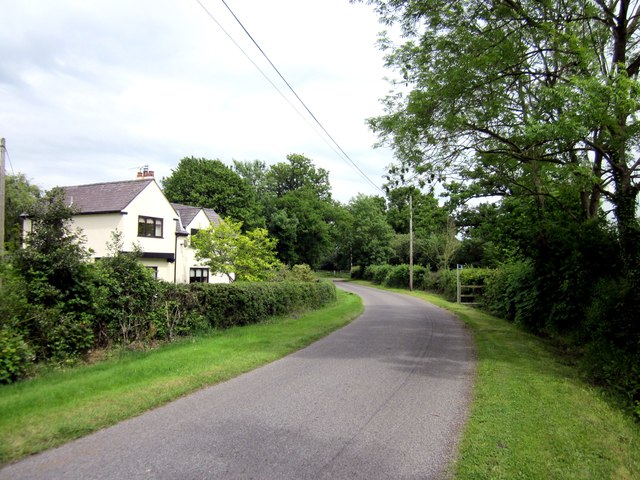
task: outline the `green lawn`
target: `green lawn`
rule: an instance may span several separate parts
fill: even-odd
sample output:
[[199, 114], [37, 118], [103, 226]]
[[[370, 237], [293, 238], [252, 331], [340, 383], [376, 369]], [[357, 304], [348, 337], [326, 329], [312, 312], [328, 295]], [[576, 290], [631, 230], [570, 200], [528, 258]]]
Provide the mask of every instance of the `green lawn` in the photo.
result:
[[[542, 340], [521, 330], [512, 324], [470, 307], [448, 302], [438, 296], [414, 291], [413, 296], [425, 299], [458, 315], [472, 329], [477, 345], [477, 377], [472, 411], [461, 442], [458, 460], [454, 468], [456, 479], [640, 479], [640, 426], [629, 413], [620, 407], [602, 391], [581, 380], [579, 372]], [[407, 290], [393, 290], [408, 294]]]
[[338, 290], [338, 302], [322, 309], [297, 316], [272, 319], [263, 323], [216, 332], [208, 336], [183, 340], [148, 352], [125, 352], [117, 358], [64, 371], [52, 371], [32, 380], [0, 387], [0, 464], [61, 444], [140, 413], [203, 387], [226, 380], [282, 357], [309, 344], [352, 320], [362, 312], [362, 301], [356, 296]]

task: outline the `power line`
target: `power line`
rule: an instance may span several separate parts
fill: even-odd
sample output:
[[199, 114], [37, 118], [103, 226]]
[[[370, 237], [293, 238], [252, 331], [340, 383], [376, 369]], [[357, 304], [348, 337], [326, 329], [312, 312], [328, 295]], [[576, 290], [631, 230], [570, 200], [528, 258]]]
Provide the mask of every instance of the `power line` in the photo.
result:
[[339, 157], [341, 153], [324, 137], [316, 129], [310, 122], [298, 109], [271, 79], [254, 61], [248, 54], [236, 41], [231, 35], [220, 23], [206, 7], [202, 4], [200, 0], [196, 0], [196, 1], [206, 13], [232, 42], [254, 66], [273, 87], [280, 95], [307, 124]]
[[[383, 190], [368, 177], [343, 149], [308, 107], [264, 51], [226, 2], [226, 0], [221, 1], [249, 38], [267, 61], [296, 98], [325, 134], [338, 149], [339, 153], [332, 145], [329, 144], [342, 160], [353, 168], [370, 184], [379, 191], [384, 194]], [[269, 82], [287, 101], [300, 115], [300, 113], [282, 93], [280, 90], [250, 58], [238, 44], [222, 27], [219, 23], [204, 6], [199, 0], [196, 0], [200, 5], [223, 31], [243, 53], [251, 62], [265, 77]], [[324, 141], [328, 143], [324, 137], [322, 137]]]

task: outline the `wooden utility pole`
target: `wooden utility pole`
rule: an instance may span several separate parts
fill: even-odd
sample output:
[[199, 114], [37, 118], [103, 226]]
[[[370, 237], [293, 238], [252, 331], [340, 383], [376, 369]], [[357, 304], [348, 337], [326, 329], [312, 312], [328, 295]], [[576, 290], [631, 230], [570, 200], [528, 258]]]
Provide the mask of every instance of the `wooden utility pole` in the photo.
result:
[[410, 192], [409, 199], [410, 218], [409, 227], [410, 231], [409, 254], [409, 287], [410, 291], [413, 291], [413, 276], [414, 272], [413, 259], [413, 217], [412, 196], [412, 192]]
[[5, 175], [5, 138], [0, 138], [0, 258], [4, 256], [5, 248]]

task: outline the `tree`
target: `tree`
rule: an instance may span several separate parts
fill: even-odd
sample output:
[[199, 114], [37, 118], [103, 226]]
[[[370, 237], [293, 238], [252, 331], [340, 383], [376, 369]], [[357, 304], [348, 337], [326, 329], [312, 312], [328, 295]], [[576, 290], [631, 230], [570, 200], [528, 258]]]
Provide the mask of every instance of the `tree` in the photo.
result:
[[7, 250], [12, 251], [20, 248], [22, 235], [22, 224], [21, 215], [25, 214], [34, 204], [40, 196], [40, 190], [36, 185], [32, 185], [23, 174], [19, 174], [6, 176], [5, 193], [6, 193], [5, 216], [5, 243]]
[[31, 222], [31, 229], [25, 237], [25, 247], [15, 252], [12, 262], [19, 273], [29, 286], [29, 301], [49, 307], [59, 303], [84, 298], [88, 273], [87, 261], [89, 254], [83, 246], [84, 242], [81, 232], [72, 228], [72, 216], [76, 213], [74, 208], [66, 205], [64, 191], [60, 188], [56, 187], [37, 200], [27, 211], [28, 217]]
[[289, 192], [295, 191], [303, 188], [313, 192], [320, 200], [330, 200], [331, 196], [331, 187], [327, 170], [320, 168], [316, 168], [311, 160], [303, 155], [297, 154], [290, 154], [286, 156], [288, 163], [282, 162], [271, 166], [266, 175], [266, 181], [269, 190], [278, 197], [283, 196]]
[[305, 263], [316, 269], [329, 252], [331, 247], [330, 224], [331, 204], [318, 198], [314, 192], [305, 187], [288, 192], [276, 199], [273, 212], [269, 220], [269, 231], [278, 241], [277, 247], [279, 258], [285, 263], [291, 266], [296, 264]]
[[264, 221], [252, 186], [231, 169], [219, 160], [211, 160], [203, 158], [185, 157], [179, 162], [178, 166], [169, 177], [163, 178], [162, 183], [165, 194], [170, 201], [195, 206], [212, 208], [223, 217], [229, 217], [241, 222], [248, 228], [263, 226]]
[[353, 263], [364, 267], [374, 264], [386, 263], [393, 253], [392, 242], [394, 234], [393, 230], [386, 220], [385, 209], [385, 202], [383, 198], [360, 194], [349, 202], [348, 208], [353, 219], [352, 228], [352, 249]]
[[[399, 23], [407, 41], [395, 47], [386, 39], [382, 46], [389, 49], [388, 63], [400, 73], [399, 83], [410, 87], [408, 93], [400, 92], [385, 99], [387, 114], [369, 121], [373, 129], [393, 147], [403, 166], [429, 180], [448, 180], [456, 195], [519, 195], [534, 198], [541, 216], [549, 202], [571, 202], [580, 206], [584, 220], [598, 217], [603, 196], [613, 204], [625, 273], [640, 285], [640, 227], [636, 213], [640, 176], [640, 161], [637, 157], [639, 96], [640, 88], [637, 78], [640, 67], [640, 6], [627, 0], [613, 1], [572, 0], [557, 2], [494, 0], [470, 0], [462, 2], [443, 2], [439, 0], [371, 0], [386, 23]], [[558, 183], [570, 185], [573, 195], [569, 198], [558, 195]]]
[[242, 224], [228, 218], [218, 225], [212, 225], [206, 229], [201, 230], [191, 238], [191, 245], [196, 251], [198, 259], [206, 261], [212, 272], [226, 275], [230, 282], [237, 280], [255, 281], [268, 280], [279, 264], [275, 254], [276, 241], [268, 236], [266, 229], [257, 228], [242, 234]]

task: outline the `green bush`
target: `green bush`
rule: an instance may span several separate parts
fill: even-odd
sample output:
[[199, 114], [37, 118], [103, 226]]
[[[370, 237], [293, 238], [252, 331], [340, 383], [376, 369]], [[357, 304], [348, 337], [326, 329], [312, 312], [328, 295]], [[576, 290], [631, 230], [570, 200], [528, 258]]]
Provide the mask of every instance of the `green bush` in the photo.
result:
[[201, 284], [193, 286], [199, 298], [201, 307], [200, 312], [213, 328], [225, 328], [259, 322], [272, 315], [283, 315], [308, 309], [318, 308], [337, 299], [335, 286], [330, 282], [256, 282], [254, 283], [215, 284]]
[[[383, 282], [385, 286], [399, 288], [409, 288], [410, 266], [406, 264], [392, 266]], [[419, 265], [414, 265], [413, 274], [414, 278], [413, 286], [417, 287], [422, 285], [424, 277], [427, 272], [426, 268]]]
[[638, 305], [640, 305], [640, 293], [634, 289], [630, 281], [624, 278], [601, 280], [595, 287], [592, 300], [586, 310], [586, 323], [590, 337], [587, 341], [583, 365], [593, 379], [621, 393], [633, 404], [640, 405], [640, 328], [638, 324]]
[[383, 284], [393, 268], [393, 266], [386, 264], [380, 264], [378, 265], [371, 265], [366, 267], [365, 272], [363, 278], [372, 282], [379, 285]]
[[34, 357], [33, 353], [23, 338], [22, 335], [6, 325], [0, 326], [0, 383], [10, 383], [24, 376], [34, 361]]

